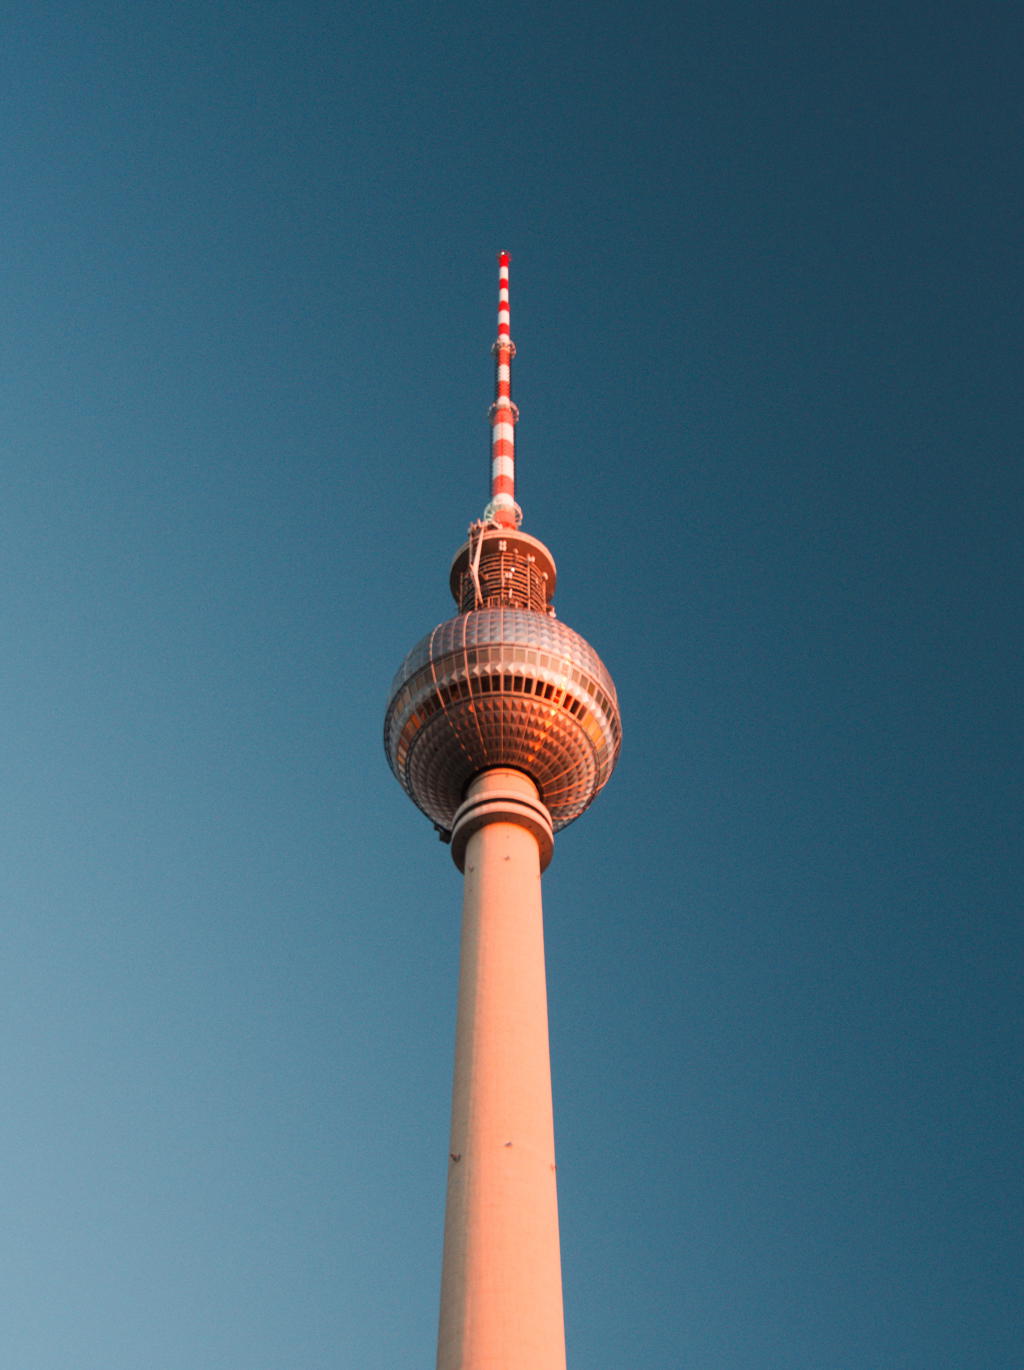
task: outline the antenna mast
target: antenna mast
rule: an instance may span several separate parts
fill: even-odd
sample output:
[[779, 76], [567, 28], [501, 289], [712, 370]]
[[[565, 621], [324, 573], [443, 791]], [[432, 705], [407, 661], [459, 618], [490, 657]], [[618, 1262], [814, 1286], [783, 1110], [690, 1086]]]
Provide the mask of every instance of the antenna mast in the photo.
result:
[[499, 252], [498, 336], [491, 349], [496, 360], [496, 377], [495, 400], [490, 410], [492, 436], [491, 498], [484, 512], [485, 520], [501, 528], [516, 529], [522, 523], [522, 513], [514, 498], [515, 482], [514, 430], [518, 417], [518, 409], [511, 399], [510, 376], [512, 359], [516, 350], [510, 336], [509, 283], [509, 253]]

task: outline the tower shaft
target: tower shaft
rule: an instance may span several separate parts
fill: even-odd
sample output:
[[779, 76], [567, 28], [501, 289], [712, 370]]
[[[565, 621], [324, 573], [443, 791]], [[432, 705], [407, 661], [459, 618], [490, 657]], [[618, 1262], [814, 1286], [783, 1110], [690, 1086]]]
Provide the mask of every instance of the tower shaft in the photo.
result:
[[464, 871], [463, 927], [437, 1367], [441, 1370], [565, 1370], [565, 1357], [541, 898], [541, 872], [551, 853], [551, 824], [532, 781], [521, 772], [497, 767], [476, 777], [455, 820], [452, 853]]

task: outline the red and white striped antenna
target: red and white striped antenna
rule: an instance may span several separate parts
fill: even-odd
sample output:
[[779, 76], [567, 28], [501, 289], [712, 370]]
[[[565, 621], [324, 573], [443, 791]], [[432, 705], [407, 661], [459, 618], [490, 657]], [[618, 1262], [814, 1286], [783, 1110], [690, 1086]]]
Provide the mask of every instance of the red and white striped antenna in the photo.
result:
[[510, 336], [509, 283], [509, 254], [502, 251], [499, 255], [498, 337], [492, 348], [496, 361], [496, 385], [495, 400], [490, 410], [492, 435], [491, 498], [484, 512], [485, 520], [503, 528], [517, 528], [522, 520], [522, 513], [515, 501], [515, 462], [514, 431], [518, 416], [518, 409], [511, 399], [510, 378], [511, 362], [516, 350]]

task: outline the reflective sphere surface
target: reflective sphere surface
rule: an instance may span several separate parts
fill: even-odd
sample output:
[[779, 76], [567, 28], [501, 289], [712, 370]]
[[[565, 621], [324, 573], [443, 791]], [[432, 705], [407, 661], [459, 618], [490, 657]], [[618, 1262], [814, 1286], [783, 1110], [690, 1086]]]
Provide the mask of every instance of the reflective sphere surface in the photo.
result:
[[596, 653], [581, 636], [548, 614], [525, 609], [486, 608], [464, 613], [439, 625], [410, 652], [394, 679], [385, 721], [384, 740], [389, 763], [406, 792], [438, 827], [448, 832], [471, 777], [492, 766], [512, 766], [532, 776], [557, 831], [581, 814], [610, 777], [620, 748], [621, 725], [614, 683]]

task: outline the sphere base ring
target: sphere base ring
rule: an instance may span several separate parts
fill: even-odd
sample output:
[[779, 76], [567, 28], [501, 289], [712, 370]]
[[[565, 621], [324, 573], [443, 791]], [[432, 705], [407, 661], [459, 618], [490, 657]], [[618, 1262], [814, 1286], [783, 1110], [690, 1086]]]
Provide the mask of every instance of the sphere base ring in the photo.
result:
[[541, 872], [545, 870], [553, 855], [553, 827], [550, 813], [537, 796], [526, 793], [522, 782], [529, 779], [517, 771], [506, 771], [510, 784], [501, 786], [502, 768], [496, 768], [484, 773], [490, 784], [476, 793], [471, 792], [456, 812], [451, 834], [451, 849], [453, 860], [460, 871], [464, 871], [466, 849], [471, 836], [489, 823], [510, 822], [525, 828], [534, 835], [538, 843]]

